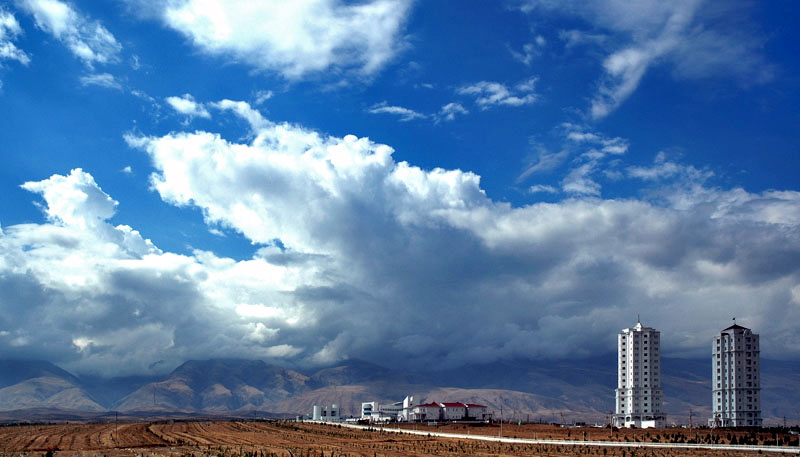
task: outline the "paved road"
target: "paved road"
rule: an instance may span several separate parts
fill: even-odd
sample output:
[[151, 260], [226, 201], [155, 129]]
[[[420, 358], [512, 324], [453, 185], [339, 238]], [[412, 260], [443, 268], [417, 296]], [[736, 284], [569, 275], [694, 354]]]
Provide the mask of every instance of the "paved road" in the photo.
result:
[[367, 426], [354, 424], [340, 423], [345, 427], [376, 430], [381, 429], [385, 432], [441, 437], [446, 438], [479, 440], [518, 444], [543, 444], [575, 446], [618, 447], [645, 448], [657, 448], [719, 450], [754, 452], [785, 453], [800, 454], [800, 447], [714, 444], [668, 443], [600, 441], [566, 440], [530, 439], [522, 438], [511, 438], [482, 435], [459, 434], [400, 429], [396, 428]]

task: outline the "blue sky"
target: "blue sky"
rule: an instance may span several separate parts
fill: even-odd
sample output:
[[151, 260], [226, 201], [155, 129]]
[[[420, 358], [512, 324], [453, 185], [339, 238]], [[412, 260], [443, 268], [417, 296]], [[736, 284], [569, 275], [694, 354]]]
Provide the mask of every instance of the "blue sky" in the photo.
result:
[[325, 364], [352, 357], [400, 365], [428, 362], [448, 366], [513, 358], [583, 357], [613, 352], [616, 331], [635, 323], [635, 315], [662, 331], [665, 353], [676, 356], [706, 356], [710, 338], [733, 318], [761, 333], [765, 358], [794, 358], [800, 348], [800, 274], [799, 111], [797, 6], [793, 2], [602, 0], [594, 2], [534, 0], [431, 2], [400, 0], [261, 2], [115, 0], [111, 2], [17, 0], [0, 2], [0, 187], [0, 355], [51, 359], [80, 372], [135, 373], [193, 358], [251, 357], [300, 366]]

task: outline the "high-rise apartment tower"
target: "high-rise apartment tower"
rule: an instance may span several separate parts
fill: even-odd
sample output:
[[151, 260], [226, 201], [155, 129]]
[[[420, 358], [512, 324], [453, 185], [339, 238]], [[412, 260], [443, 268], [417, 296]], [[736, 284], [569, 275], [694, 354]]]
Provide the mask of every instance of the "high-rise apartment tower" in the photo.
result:
[[712, 343], [713, 415], [709, 420], [709, 426], [732, 427], [758, 427], [762, 425], [760, 394], [760, 360], [759, 335], [742, 326], [734, 324], [715, 336]]
[[660, 332], [651, 327], [643, 327], [640, 321], [635, 327], [622, 330], [618, 337], [618, 387], [616, 391], [616, 413], [613, 417], [613, 424], [618, 427], [635, 427], [639, 428], [662, 427], [666, 426], [666, 415], [661, 413], [662, 399], [660, 355]]

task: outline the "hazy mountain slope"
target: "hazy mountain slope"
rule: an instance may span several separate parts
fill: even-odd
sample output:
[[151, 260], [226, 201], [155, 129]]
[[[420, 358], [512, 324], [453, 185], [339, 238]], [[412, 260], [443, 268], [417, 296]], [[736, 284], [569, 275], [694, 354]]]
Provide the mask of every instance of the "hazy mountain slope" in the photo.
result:
[[[0, 410], [27, 409], [57, 408], [62, 410], [93, 411], [111, 410], [210, 413], [244, 412], [254, 410], [296, 415], [309, 414], [314, 404], [339, 404], [343, 415], [359, 415], [361, 403], [366, 401], [393, 402], [413, 393], [417, 401], [461, 401], [485, 404], [498, 415], [501, 407], [515, 418], [561, 422], [562, 412], [567, 421], [603, 422], [613, 408], [616, 383], [616, 359], [608, 357], [581, 361], [503, 361], [438, 371], [422, 366], [415, 372], [393, 370], [364, 361], [352, 360], [304, 374], [255, 360], [211, 360], [186, 362], [167, 375], [156, 378], [80, 379], [47, 362], [0, 361]], [[671, 422], [688, 423], [690, 409], [695, 424], [704, 424], [710, 413], [711, 386], [709, 361], [663, 358], [662, 365], [664, 408]], [[800, 363], [763, 360], [762, 365], [762, 402], [766, 422], [779, 423], [785, 414], [789, 421], [800, 421]]]
[[123, 377], [105, 378], [94, 376], [83, 376], [79, 378], [81, 384], [86, 391], [91, 392], [93, 398], [99, 403], [110, 410], [114, 408], [120, 401], [123, 398], [144, 386], [153, 382], [161, 380], [164, 376], [129, 376]]
[[119, 402], [117, 409], [124, 411], [133, 410], [221, 411], [233, 411], [247, 409], [262, 409], [267, 405], [300, 392], [307, 390], [308, 377], [297, 372], [266, 364], [262, 361], [226, 359], [224, 360], [192, 361], [184, 363], [163, 380], [147, 384], [125, 397]]
[[78, 384], [78, 379], [68, 372], [49, 362], [37, 360], [0, 360], [0, 388], [8, 387], [33, 378], [46, 377], [51, 377], [63, 379]]
[[7, 410], [38, 408], [54, 408], [89, 411], [102, 411], [106, 409], [93, 400], [83, 389], [67, 380], [51, 376], [34, 378], [0, 389], [0, 409]]

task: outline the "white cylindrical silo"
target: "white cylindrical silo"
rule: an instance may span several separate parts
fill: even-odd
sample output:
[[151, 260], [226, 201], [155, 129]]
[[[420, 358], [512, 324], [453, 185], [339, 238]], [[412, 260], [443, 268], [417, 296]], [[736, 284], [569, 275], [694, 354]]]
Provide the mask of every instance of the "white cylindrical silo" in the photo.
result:
[[318, 405], [314, 405], [313, 407], [312, 420], [318, 421], [322, 419], [321, 415], [322, 407]]

